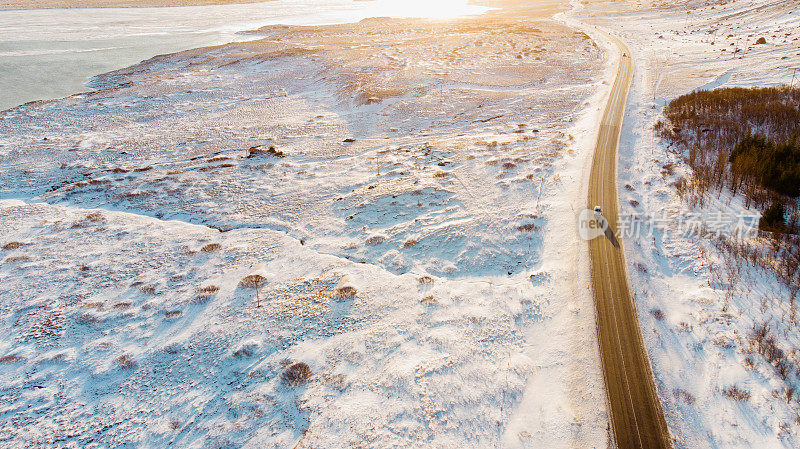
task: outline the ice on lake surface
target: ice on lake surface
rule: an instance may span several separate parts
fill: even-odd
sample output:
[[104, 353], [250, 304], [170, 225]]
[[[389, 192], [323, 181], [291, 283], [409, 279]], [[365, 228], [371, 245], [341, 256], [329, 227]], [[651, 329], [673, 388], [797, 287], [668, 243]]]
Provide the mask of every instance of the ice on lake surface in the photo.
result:
[[59, 98], [88, 89], [85, 84], [92, 76], [125, 67], [159, 54], [253, 38], [238, 32], [270, 24], [313, 25], [354, 22], [369, 17], [383, 16], [444, 18], [485, 12], [488, 8], [468, 5], [466, 0], [450, 0], [436, 3], [434, 7], [423, 1], [398, 2], [385, 0], [371, 2], [347, 0], [312, 1], [308, 0], [282, 0], [259, 3], [160, 8], [117, 8], [22, 10], [0, 11], [0, 111], [33, 100]]

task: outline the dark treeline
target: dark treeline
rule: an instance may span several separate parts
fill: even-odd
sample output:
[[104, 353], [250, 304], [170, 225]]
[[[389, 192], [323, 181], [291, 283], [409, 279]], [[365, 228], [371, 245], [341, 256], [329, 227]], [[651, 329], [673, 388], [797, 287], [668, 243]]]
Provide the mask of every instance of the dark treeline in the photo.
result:
[[694, 92], [675, 99], [665, 107], [668, 124], [659, 121], [655, 127], [662, 137], [677, 146], [694, 172], [694, 179], [685, 181], [697, 195], [696, 200], [701, 203], [706, 193], [714, 190], [721, 191], [726, 187], [736, 194], [744, 194], [748, 208], [752, 205], [764, 209], [774, 202], [788, 203], [800, 193], [800, 90], [786, 87], [751, 88], [731, 88]]

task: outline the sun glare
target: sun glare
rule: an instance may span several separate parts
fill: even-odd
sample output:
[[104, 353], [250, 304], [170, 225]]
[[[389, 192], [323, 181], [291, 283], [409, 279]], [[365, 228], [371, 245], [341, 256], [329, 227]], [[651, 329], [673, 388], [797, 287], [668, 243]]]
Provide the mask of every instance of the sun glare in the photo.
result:
[[468, 4], [468, 0], [375, 0], [371, 8], [376, 16], [413, 17], [417, 18], [446, 19], [454, 18], [469, 15], [473, 15], [485, 13], [490, 8]]

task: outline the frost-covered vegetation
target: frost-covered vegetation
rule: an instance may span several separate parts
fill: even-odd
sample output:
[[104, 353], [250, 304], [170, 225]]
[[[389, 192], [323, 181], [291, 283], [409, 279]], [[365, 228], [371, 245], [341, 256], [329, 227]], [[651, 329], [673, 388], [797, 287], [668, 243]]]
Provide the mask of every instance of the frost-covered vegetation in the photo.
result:
[[262, 40], [165, 55], [93, 80], [96, 91], [0, 112], [0, 331], [0, 434], [5, 445], [81, 446], [316, 448], [391, 447], [593, 447], [607, 439], [602, 378], [597, 357], [591, 298], [579, 260], [583, 243], [571, 231], [574, 209], [582, 206], [581, 171], [590, 154], [595, 101], [602, 88], [602, 52], [586, 34], [551, 21], [496, 15], [490, 19], [443, 22], [377, 19], [326, 27], [268, 27], [257, 32]]

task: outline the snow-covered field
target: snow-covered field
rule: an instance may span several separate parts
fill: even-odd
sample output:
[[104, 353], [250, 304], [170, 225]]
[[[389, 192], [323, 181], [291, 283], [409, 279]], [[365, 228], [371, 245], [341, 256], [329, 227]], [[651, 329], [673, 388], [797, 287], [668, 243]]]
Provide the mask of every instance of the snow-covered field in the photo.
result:
[[[792, 387], [798, 385], [800, 334], [789, 310], [789, 294], [774, 278], [751, 266], [718, 253], [708, 238], [659, 231], [627, 240], [626, 253], [644, 335], [672, 436], [677, 438], [677, 447], [695, 448], [718, 447], [798, 447], [800, 443], [800, 399]], [[721, 212], [723, 217], [759, 213], [742, 207], [744, 202], [725, 193], [708, 198], [710, 203], [704, 210], [687, 211], [687, 206], [679, 200], [672, 183], [689, 171], [680, 158], [656, 138], [652, 128], [666, 102], [693, 89], [738, 86], [768, 86], [791, 83], [794, 68], [800, 67], [800, 14], [797, 1], [736, 1], [718, 2], [613, 2], [591, 3], [577, 16], [614, 32], [629, 44], [637, 69], [621, 144], [619, 186], [622, 214], [651, 215], [701, 213], [710, 227]], [[756, 324], [769, 323], [774, 337], [792, 365], [787, 381], [754, 348], [750, 337]], [[763, 36], [767, 44], [755, 44]]]
[[[328, 27], [269, 27], [260, 31], [266, 39], [163, 56], [92, 80], [98, 91], [12, 109], [0, 115], [0, 352], [0, 445], [71, 447], [453, 447], [606, 447], [607, 419], [583, 242], [577, 236], [573, 217], [584, 206], [583, 176], [590, 160], [598, 106], [607, 90], [608, 62], [588, 35], [547, 20], [512, 19], [497, 14], [490, 19], [449, 22], [378, 20]], [[239, 284], [250, 273], [266, 277], [256, 308], [255, 290]], [[287, 373], [305, 362], [313, 373], [306, 382], [287, 382]]]

